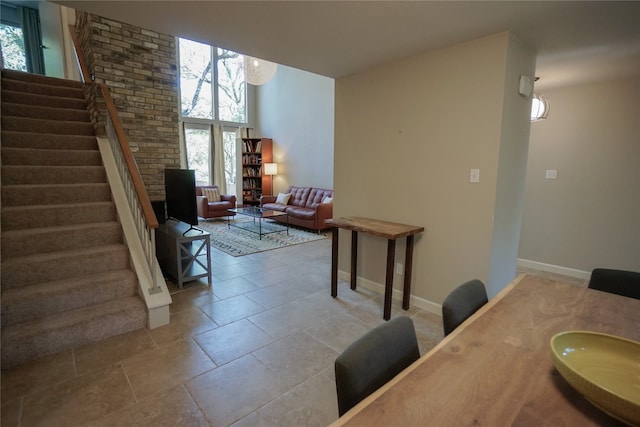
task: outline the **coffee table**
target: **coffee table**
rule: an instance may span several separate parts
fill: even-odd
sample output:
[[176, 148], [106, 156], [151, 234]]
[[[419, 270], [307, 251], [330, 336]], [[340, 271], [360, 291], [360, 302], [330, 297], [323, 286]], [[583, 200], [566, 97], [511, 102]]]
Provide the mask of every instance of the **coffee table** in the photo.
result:
[[[259, 207], [251, 206], [241, 208], [229, 209], [228, 212], [252, 217], [254, 221], [246, 222], [239, 222], [231, 221], [231, 215], [228, 216], [228, 223], [229, 229], [231, 226], [243, 229], [258, 234], [261, 241], [263, 235], [285, 231], [289, 234], [288, 217], [287, 213], [273, 210], [263, 209]], [[271, 219], [282, 216], [286, 216], [286, 227], [278, 224], [270, 223], [268, 228], [263, 229], [262, 219]]]

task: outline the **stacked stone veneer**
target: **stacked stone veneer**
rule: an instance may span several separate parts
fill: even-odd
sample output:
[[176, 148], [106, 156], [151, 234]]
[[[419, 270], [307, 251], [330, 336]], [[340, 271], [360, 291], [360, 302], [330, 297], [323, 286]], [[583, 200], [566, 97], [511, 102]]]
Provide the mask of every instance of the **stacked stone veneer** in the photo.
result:
[[[135, 159], [151, 199], [164, 199], [164, 168], [178, 168], [180, 163], [178, 107], [179, 103], [176, 42], [175, 37], [147, 30], [124, 23], [77, 11], [76, 24], [85, 58], [96, 81], [107, 85], [113, 98]], [[94, 103], [98, 111], [104, 111], [104, 102], [98, 98]]]

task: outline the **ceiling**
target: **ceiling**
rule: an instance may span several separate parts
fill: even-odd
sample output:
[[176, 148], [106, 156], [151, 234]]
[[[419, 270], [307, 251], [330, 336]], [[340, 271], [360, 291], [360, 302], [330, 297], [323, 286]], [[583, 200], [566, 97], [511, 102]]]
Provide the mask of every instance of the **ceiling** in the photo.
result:
[[541, 78], [536, 87], [541, 88], [609, 78], [640, 73], [640, 1], [343, 1], [54, 1], [57, 3], [159, 32], [189, 38], [333, 78], [338, 78], [359, 72], [385, 62], [456, 44], [507, 30], [511, 31], [538, 54], [536, 74]]

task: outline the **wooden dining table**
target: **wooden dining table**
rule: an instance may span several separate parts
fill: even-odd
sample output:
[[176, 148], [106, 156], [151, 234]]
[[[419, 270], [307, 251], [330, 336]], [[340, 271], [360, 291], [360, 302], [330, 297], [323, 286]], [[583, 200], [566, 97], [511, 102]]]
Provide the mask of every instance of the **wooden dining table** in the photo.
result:
[[555, 368], [551, 357], [550, 340], [555, 334], [570, 330], [594, 331], [640, 341], [640, 300], [594, 290], [534, 275], [520, 275], [494, 298], [431, 350], [389, 382], [355, 406], [330, 426], [598, 426], [624, 425], [592, 404], [568, 384]]

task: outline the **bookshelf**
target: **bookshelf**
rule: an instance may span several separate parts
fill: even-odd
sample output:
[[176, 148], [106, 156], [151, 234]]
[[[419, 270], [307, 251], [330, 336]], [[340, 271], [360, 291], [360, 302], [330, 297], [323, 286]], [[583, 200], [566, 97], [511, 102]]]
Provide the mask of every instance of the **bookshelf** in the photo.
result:
[[271, 192], [272, 184], [272, 177], [264, 174], [263, 164], [272, 162], [272, 139], [268, 138], [242, 138], [242, 206], [252, 206], [259, 205], [261, 196], [264, 189]]

